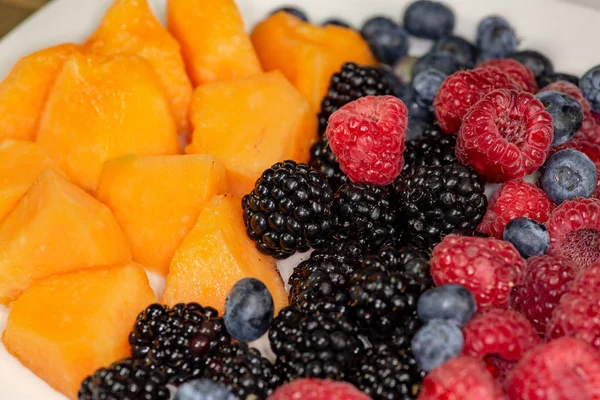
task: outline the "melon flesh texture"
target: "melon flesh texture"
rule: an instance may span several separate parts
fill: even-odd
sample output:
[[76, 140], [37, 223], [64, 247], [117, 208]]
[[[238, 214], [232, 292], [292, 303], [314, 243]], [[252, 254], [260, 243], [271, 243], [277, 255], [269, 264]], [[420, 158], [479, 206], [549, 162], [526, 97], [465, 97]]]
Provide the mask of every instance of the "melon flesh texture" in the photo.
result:
[[56, 162], [51, 159], [39, 145], [34, 142], [11, 140], [13, 139], [6, 139], [0, 142], [0, 222], [4, 219], [39, 176], [46, 169], [51, 169], [60, 174], [63, 174]]
[[273, 296], [276, 316], [280, 309], [288, 305], [288, 299], [274, 259], [258, 252], [253, 242], [247, 237], [240, 210], [241, 199], [237, 197], [227, 195], [214, 197], [201, 213], [194, 227], [174, 256], [167, 279], [162, 301], [169, 305], [185, 302], [197, 302], [205, 306], [214, 307], [222, 313], [224, 309], [224, 303], [229, 291], [238, 280], [249, 277], [261, 280], [268, 288]]
[[181, 44], [183, 55], [187, 65], [188, 71], [195, 86], [218, 81], [228, 81], [246, 78], [256, 75], [262, 72], [261, 66], [234, 0], [169, 0], [167, 7], [168, 28]]
[[7, 138], [32, 141], [36, 139], [37, 129], [42, 111], [55, 80], [66, 60], [78, 50], [78, 46], [73, 44], [63, 44], [36, 52], [24, 57], [15, 64], [9, 73], [0, 84], [0, 140]]
[[8, 351], [24, 365], [54, 388], [72, 399], [77, 399], [77, 393], [82, 380], [99, 368], [130, 355], [128, 337], [137, 316], [144, 308], [156, 301], [143, 267], [134, 264], [120, 266], [102, 267], [55, 276], [39, 282], [30, 288], [12, 304], [2, 339]]
[[167, 99], [156, 74], [147, 62], [136, 56], [104, 56], [87, 54], [72, 56], [66, 63], [55, 84], [40, 123], [38, 142], [59, 165], [64, 172], [78, 185], [90, 192], [95, 191], [104, 161], [130, 154], [152, 155], [178, 154], [180, 150], [176, 128]]
[[275, 71], [239, 81], [208, 84], [197, 88], [192, 101], [191, 116], [194, 129], [192, 142], [186, 149], [186, 153], [213, 154], [224, 164], [227, 170], [231, 194], [242, 196], [251, 191], [257, 179], [263, 171], [275, 163], [287, 159], [305, 163], [308, 159], [310, 147], [316, 138], [316, 127], [317, 119], [305, 100], [280, 72]]
[[97, 198], [110, 208], [127, 236], [131, 244], [133, 259], [154, 272], [166, 275], [175, 252], [194, 225], [200, 212], [208, 200], [215, 195], [227, 192], [227, 183], [225, 169], [212, 155], [183, 155], [181, 156], [126, 156], [105, 163], [98, 188]]
[[347, 62], [353, 62], [362, 65], [376, 65], [377, 62], [365, 40], [354, 30], [337, 26], [330, 25], [323, 27], [310, 24], [301, 20], [286, 12], [279, 12], [267, 18], [255, 27], [252, 33], [251, 38], [261, 63], [265, 71], [280, 70], [307, 100], [314, 112], [319, 113], [321, 102], [327, 91], [332, 75], [341, 70], [342, 65]]
[[154, 16], [146, 0], [116, 0], [107, 12], [98, 28], [86, 44], [86, 48], [92, 52], [105, 55], [126, 54], [134, 54], [148, 61], [156, 71], [169, 100], [172, 112], [178, 127], [179, 132], [186, 132], [189, 128], [188, 112], [192, 94], [192, 86], [183, 61], [179, 44]]
[[0, 304], [6, 305], [13, 301], [35, 281], [58, 274], [99, 265], [110, 265], [131, 262], [131, 254], [127, 240], [109, 209], [101, 203], [53, 170], [49, 169], [44, 171], [6, 218], [0, 225]]

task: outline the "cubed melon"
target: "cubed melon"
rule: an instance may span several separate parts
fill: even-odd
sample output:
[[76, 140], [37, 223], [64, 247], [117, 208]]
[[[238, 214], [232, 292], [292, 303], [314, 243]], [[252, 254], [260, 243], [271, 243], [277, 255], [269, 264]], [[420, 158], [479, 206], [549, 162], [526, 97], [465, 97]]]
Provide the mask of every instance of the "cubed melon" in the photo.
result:
[[6, 305], [15, 299], [35, 281], [57, 274], [98, 265], [109, 265], [131, 262], [131, 256], [128, 241], [109, 209], [104, 205], [53, 170], [49, 169], [43, 172], [6, 218], [0, 225], [0, 304]]
[[187, 153], [213, 154], [224, 164], [227, 170], [231, 191], [235, 195], [241, 196], [249, 192], [262, 172], [273, 164], [286, 159], [293, 159], [300, 162], [308, 161], [310, 147], [316, 138], [316, 127], [317, 119], [305, 100], [280, 72], [276, 71], [242, 80], [209, 84], [198, 87], [194, 94], [191, 111], [191, 118], [194, 129], [192, 143], [186, 149]]
[[200, 212], [208, 200], [213, 196], [227, 192], [227, 185], [225, 169], [212, 155], [155, 156], [134, 156], [121, 157], [105, 163], [98, 188], [96, 197], [110, 208], [129, 239], [132, 249], [133, 260], [156, 272], [166, 275], [173, 255], [195, 223]]
[[165, 304], [172, 305], [182, 302], [197, 302], [205, 306], [211, 306], [223, 313], [225, 300], [230, 290], [237, 281], [244, 278], [251, 277], [261, 280], [269, 289], [273, 297], [275, 305], [275, 315], [288, 304], [288, 298], [274, 259], [258, 252], [254, 244], [248, 237], [243, 223], [240, 198], [229, 195], [215, 197], [209, 202], [201, 213], [193, 229], [176, 252], [168, 274], [162, 300]]
[[38, 142], [76, 184], [91, 192], [95, 190], [101, 171], [103, 162], [126, 154], [158, 155], [163, 154], [179, 154], [180, 148], [176, 127], [168, 102], [157, 75], [148, 62], [136, 56], [106, 56], [87, 54], [77, 54], [68, 59], [57, 79], [40, 122]]
[[2, 339], [8, 351], [21, 361], [24, 365], [54, 388], [72, 399], [77, 399], [77, 393], [82, 380], [97, 369], [129, 355], [128, 333], [132, 330], [137, 314], [156, 300], [143, 268], [135, 264], [118, 266], [102, 267], [55, 276], [36, 283], [12, 304]]

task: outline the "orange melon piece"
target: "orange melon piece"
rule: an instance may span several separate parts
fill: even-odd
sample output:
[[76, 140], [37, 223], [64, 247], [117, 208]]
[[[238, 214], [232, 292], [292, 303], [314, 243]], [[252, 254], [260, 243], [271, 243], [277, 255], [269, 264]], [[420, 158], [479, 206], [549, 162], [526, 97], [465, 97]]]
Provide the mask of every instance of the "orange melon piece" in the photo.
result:
[[168, 28], [181, 44], [183, 53], [192, 81], [196, 86], [217, 81], [228, 81], [250, 77], [263, 72], [260, 63], [245, 28], [243, 20], [234, 0], [169, 0], [167, 7]]
[[73, 56], [67, 61], [54, 86], [41, 120], [38, 141], [58, 163], [62, 170], [78, 185], [91, 193], [95, 190], [101, 171], [103, 162], [127, 154], [157, 155], [164, 154], [177, 154], [180, 150], [175, 123], [171, 114], [169, 104], [155, 73], [147, 62], [136, 56], [104, 56], [87, 54]]
[[225, 169], [212, 155], [161, 156], [134, 156], [121, 157], [105, 163], [98, 188], [96, 197], [110, 208], [131, 243], [133, 259], [151, 270], [166, 275], [174, 253], [194, 225], [200, 212], [207, 201], [213, 196], [227, 191], [227, 185]]
[[269, 17], [257, 25], [252, 32], [251, 38], [261, 63], [265, 71], [280, 70], [309, 102], [313, 111], [319, 112], [322, 99], [326, 94], [330, 79], [333, 74], [339, 71], [345, 62], [352, 62], [363, 65], [376, 65], [377, 62], [365, 40], [355, 30], [330, 25], [323, 27], [310, 24], [301, 20], [286, 12], [279, 12]]
[[124, 54], [135, 54], [147, 60], [157, 72], [161, 82], [169, 98], [171, 109], [180, 132], [186, 132], [189, 127], [188, 111], [192, 93], [192, 86], [186, 71], [179, 44], [154, 16], [146, 0], [116, 0], [107, 12], [97, 30], [86, 43], [86, 48], [96, 53], [105, 55]]
[[94, 266], [124, 263], [131, 261], [131, 255], [127, 239], [108, 208], [52, 169], [44, 171], [6, 218], [0, 225], [0, 304], [6, 305], [15, 299], [35, 281], [57, 274]]
[[156, 300], [143, 268], [135, 264], [118, 266], [102, 267], [55, 276], [36, 283], [11, 305], [10, 312], [2, 339], [8, 351], [21, 361], [24, 365], [54, 388], [72, 399], [77, 399], [77, 393], [82, 380], [97, 369], [129, 355], [128, 335], [139, 312]]
[[40, 116], [55, 79], [68, 57], [77, 52], [79, 46], [72, 44], [63, 44], [36, 52], [25, 57], [18, 61], [0, 84], [0, 139], [8, 138], [31, 141], [35, 140]]
[[11, 140], [13, 139], [6, 139], [0, 142], [0, 222], [4, 219], [39, 176], [46, 169], [52, 169], [58, 173], [63, 174], [56, 162], [52, 160], [38, 144], [34, 142]]
[[211, 306], [223, 313], [226, 295], [238, 280], [248, 277], [253, 277], [260, 280], [269, 288], [275, 302], [275, 315], [288, 304], [288, 299], [274, 259], [259, 253], [251, 240], [247, 237], [241, 214], [241, 199], [230, 195], [214, 197], [202, 211], [194, 227], [175, 254], [166, 281], [162, 302], [171, 305], [182, 302], [198, 302], [205, 306]]
[[230, 190], [233, 194], [241, 196], [249, 192], [262, 172], [276, 162], [288, 159], [307, 161], [310, 147], [316, 137], [316, 127], [317, 119], [305, 100], [280, 72], [276, 71], [243, 80], [208, 84], [196, 89], [192, 102], [191, 117], [194, 130], [192, 142], [186, 149], [187, 153], [214, 154], [226, 167], [230, 184]]

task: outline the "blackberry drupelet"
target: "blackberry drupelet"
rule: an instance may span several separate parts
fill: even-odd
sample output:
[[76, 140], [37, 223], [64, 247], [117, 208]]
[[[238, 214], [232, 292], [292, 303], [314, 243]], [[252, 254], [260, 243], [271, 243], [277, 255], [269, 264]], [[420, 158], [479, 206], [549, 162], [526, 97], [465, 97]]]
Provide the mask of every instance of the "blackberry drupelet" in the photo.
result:
[[455, 154], [456, 136], [446, 134], [436, 125], [432, 125], [424, 130], [422, 136], [416, 139], [410, 140], [406, 142], [406, 147], [404, 153], [404, 158], [405, 162], [404, 169], [405, 170], [411, 167], [420, 166], [437, 166], [450, 165], [458, 161]]
[[220, 347], [217, 351], [210, 355], [206, 362], [206, 366], [204, 372], [204, 378], [211, 379], [224, 385], [241, 399], [245, 399], [249, 396], [256, 396], [257, 399], [265, 399], [274, 389], [280, 385], [280, 378], [274, 366], [266, 358], [262, 357], [260, 352], [256, 349], [250, 348], [245, 342], [238, 342]]
[[316, 247], [329, 240], [332, 222], [331, 211], [332, 191], [326, 182], [320, 175], [305, 164], [289, 160], [275, 164], [264, 172], [257, 181], [253, 191], [242, 198], [243, 217], [248, 236], [255, 242], [258, 250], [265, 254], [281, 259], [289, 257], [297, 251], [306, 251], [311, 247]]
[[327, 181], [333, 192], [336, 192], [340, 186], [350, 181], [348, 177], [341, 169], [339, 163], [329, 145], [325, 136], [324, 136], [311, 147], [310, 154], [309, 166], [321, 174]]
[[323, 99], [321, 105], [321, 110], [318, 116], [319, 122], [319, 132], [322, 136], [326, 130], [328, 119], [333, 113], [346, 104], [361, 97], [372, 95], [394, 95], [394, 89], [383, 71], [376, 67], [365, 67], [352, 63], [345, 63], [342, 67], [341, 71], [333, 75], [330, 82], [327, 94]]
[[204, 307], [196, 303], [181, 304], [171, 307], [158, 304], [150, 305], [138, 316], [133, 329], [129, 337], [133, 358], [148, 358], [159, 368], [164, 371], [170, 383], [177, 384], [201, 376], [203, 371], [204, 359], [209, 353], [219, 347], [230, 343], [231, 339], [225, 328], [222, 318], [218, 317], [218, 313], [214, 308]]
[[447, 165], [430, 165], [410, 167], [401, 174], [394, 183], [394, 192], [398, 210], [403, 214], [406, 221], [406, 237], [416, 246], [427, 251], [441, 241], [441, 237], [454, 231], [471, 232], [475, 229], [483, 217], [487, 207], [487, 199], [484, 194], [484, 185], [480, 177], [471, 169], [459, 163], [454, 163]]
[[149, 359], [140, 359], [126, 358], [112, 364], [108, 367], [98, 369], [93, 375], [89, 376], [82, 382], [78, 395], [78, 400], [170, 400], [170, 393], [167, 387], [167, 377], [160, 369], [156, 369]]

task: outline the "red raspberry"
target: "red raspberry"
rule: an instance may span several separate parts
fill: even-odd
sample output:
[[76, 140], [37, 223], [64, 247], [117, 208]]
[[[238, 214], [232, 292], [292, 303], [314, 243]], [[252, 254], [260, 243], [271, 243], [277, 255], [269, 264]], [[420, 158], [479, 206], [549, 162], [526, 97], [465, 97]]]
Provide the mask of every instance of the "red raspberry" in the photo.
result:
[[540, 334], [544, 334], [553, 311], [559, 303], [561, 297], [568, 289], [579, 269], [575, 264], [568, 260], [545, 254], [531, 257], [527, 261], [527, 266], [522, 285], [515, 288], [511, 294], [511, 305], [514, 309], [523, 313], [536, 328]]
[[554, 311], [550, 320], [547, 326], [546, 334], [549, 339], [565, 336], [571, 336], [579, 339], [587, 343], [600, 350], [600, 263], [592, 266], [581, 272], [575, 279], [570, 286], [569, 290], [563, 295], [558, 306]]
[[589, 199], [576, 199], [564, 202], [553, 211], [546, 222], [546, 226], [550, 236], [550, 245], [548, 253], [555, 256], [572, 260], [579, 268], [586, 268], [600, 259], [600, 200], [591, 198]]
[[544, 223], [555, 206], [542, 189], [531, 184], [519, 179], [520, 180], [511, 180], [503, 184], [492, 196], [489, 201], [487, 211], [477, 229], [478, 231], [502, 240], [504, 230], [507, 223], [516, 218], [523, 217], [533, 219], [541, 223]]
[[496, 309], [492, 309], [486, 312], [479, 314], [465, 325], [463, 329], [464, 343], [463, 354], [483, 359], [485, 356], [494, 355], [509, 361], [517, 361], [521, 359], [525, 352], [539, 344], [540, 338], [537, 332], [525, 316], [516, 311]]
[[486, 94], [477, 104], [473, 106], [464, 119], [457, 138], [456, 155], [460, 162], [471, 167], [489, 182], [503, 182], [510, 179], [519, 178], [532, 173], [545, 162], [553, 136], [552, 117], [545, 110], [543, 104], [530, 93], [499, 89]]
[[386, 185], [394, 181], [401, 171], [404, 164], [403, 155], [405, 143], [405, 133], [407, 125], [407, 109], [402, 101], [392, 96], [366, 96], [343, 106], [330, 116], [326, 133], [331, 148], [340, 164], [341, 169], [355, 182], [366, 182], [378, 185]]
[[584, 115], [584, 119], [581, 127], [578, 131], [574, 136], [574, 139], [583, 139], [588, 140], [596, 144], [600, 144], [600, 138], [599, 134], [600, 132], [600, 128], [590, 113], [586, 112]]
[[598, 126], [600, 123], [600, 113], [592, 112], [591, 114], [595, 121]]
[[565, 81], [558, 81], [551, 83], [541, 89], [540, 92], [555, 90], [569, 95], [575, 98], [582, 106], [584, 113], [588, 113], [591, 112], [591, 107], [588, 101], [585, 99], [581, 90], [578, 86], [572, 83]]
[[585, 343], [573, 338], [564, 338], [537, 347], [526, 354], [509, 375], [505, 386], [509, 399], [514, 400], [600, 400], [600, 355]]
[[517, 362], [515, 361], [509, 361], [499, 357], [493, 356], [486, 356], [484, 359], [485, 364], [488, 371], [500, 384], [504, 383], [508, 375], [512, 369], [516, 366]]
[[435, 369], [425, 376], [422, 385], [421, 391], [417, 400], [506, 400], [501, 387], [487, 371], [482, 361], [473, 357], [465, 356], [459, 356], [448, 361]]
[[535, 93], [539, 90], [538, 86], [536, 82], [534, 73], [524, 65], [514, 59], [490, 59], [481, 63], [476, 67], [477, 69], [482, 68], [496, 67], [511, 77], [512, 80], [518, 85], [520, 89], [528, 92]]
[[518, 87], [507, 74], [494, 67], [484, 68], [457, 72], [451, 75], [443, 82], [438, 91], [434, 100], [435, 114], [441, 128], [447, 133], [456, 134], [458, 131], [465, 115], [472, 106], [487, 93], [495, 89], [518, 89]]
[[281, 386], [270, 395], [266, 400], [321, 400], [325, 399], [334, 400], [370, 400], [370, 397], [360, 391], [349, 383], [309, 378], [304, 379], [298, 379]]
[[495, 307], [507, 309], [511, 288], [521, 283], [526, 264], [512, 244], [492, 238], [469, 237], [450, 234], [443, 239], [441, 243], [434, 248], [431, 260], [431, 274], [436, 284], [441, 285], [450, 283], [461, 284], [471, 291], [477, 301], [479, 310]]

